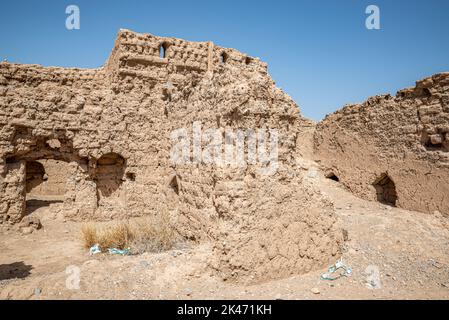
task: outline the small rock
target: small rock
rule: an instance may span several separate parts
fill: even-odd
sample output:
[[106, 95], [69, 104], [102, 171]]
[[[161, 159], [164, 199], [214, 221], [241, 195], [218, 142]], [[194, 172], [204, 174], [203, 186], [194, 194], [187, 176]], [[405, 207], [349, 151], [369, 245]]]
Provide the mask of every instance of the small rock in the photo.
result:
[[187, 296], [191, 296], [193, 292], [192, 289], [188, 288], [185, 290], [186, 297]]
[[25, 227], [21, 228], [21, 231], [22, 235], [27, 235], [31, 234], [34, 230], [32, 227]]
[[89, 267], [94, 266], [100, 263], [98, 262], [100, 261], [93, 259], [89, 260], [86, 260], [88, 261], [84, 262], [82, 266], [85, 267]]
[[144, 268], [148, 268], [151, 267], [151, 263], [148, 262], [143, 260], [144, 261], [140, 261], [140, 265]]
[[309, 170], [308, 173], [308, 177], [311, 178], [316, 178], [318, 174], [319, 173], [315, 170]]
[[42, 226], [41, 222], [40, 222], [39, 218], [29, 215], [23, 218], [20, 223], [20, 227], [29, 227], [33, 228], [37, 230], [41, 228]]
[[37, 296], [41, 294], [42, 290], [41, 288], [35, 288], [34, 290], [34, 294]]
[[314, 294], [320, 294], [320, 290], [317, 288], [315, 287], [311, 289], [311, 292]]
[[346, 229], [342, 229], [343, 237], [344, 241], [348, 241], [349, 239], [348, 231]]

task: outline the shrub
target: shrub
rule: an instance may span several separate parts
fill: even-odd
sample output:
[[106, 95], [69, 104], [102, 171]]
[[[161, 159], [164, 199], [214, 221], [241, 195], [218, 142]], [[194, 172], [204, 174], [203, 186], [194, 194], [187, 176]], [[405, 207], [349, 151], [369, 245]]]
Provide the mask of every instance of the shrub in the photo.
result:
[[100, 246], [101, 250], [105, 251], [109, 248], [125, 249], [129, 248], [132, 253], [157, 252], [171, 249], [177, 241], [177, 234], [171, 224], [167, 212], [158, 216], [151, 216], [116, 222], [106, 223], [98, 223], [90, 222], [83, 225], [81, 229], [81, 236], [84, 247], [89, 248], [96, 244]]

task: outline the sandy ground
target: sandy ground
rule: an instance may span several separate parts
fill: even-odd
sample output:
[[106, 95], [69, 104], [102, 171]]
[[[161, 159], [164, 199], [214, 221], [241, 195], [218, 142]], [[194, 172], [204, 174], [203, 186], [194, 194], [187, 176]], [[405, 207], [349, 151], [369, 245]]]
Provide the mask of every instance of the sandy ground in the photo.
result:
[[[341, 187], [338, 183], [318, 175], [315, 179], [333, 200], [342, 224], [348, 235], [344, 250], [343, 262], [352, 268], [352, 276], [332, 281], [320, 279], [320, 275], [327, 270], [320, 270], [280, 280], [250, 285], [225, 282], [211, 273], [206, 265], [211, 253], [211, 244], [192, 245], [161, 253], [147, 253], [136, 256], [118, 256], [103, 254], [91, 256], [80, 246], [80, 223], [68, 222], [51, 214], [52, 206], [39, 208], [35, 213], [42, 217], [43, 228], [28, 235], [22, 235], [13, 228], [2, 227], [0, 231], [0, 299], [449, 299], [449, 219], [441, 216], [408, 211], [358, 199]], [[78, 290], [75, 285], [78, 272], [80, 281]]]

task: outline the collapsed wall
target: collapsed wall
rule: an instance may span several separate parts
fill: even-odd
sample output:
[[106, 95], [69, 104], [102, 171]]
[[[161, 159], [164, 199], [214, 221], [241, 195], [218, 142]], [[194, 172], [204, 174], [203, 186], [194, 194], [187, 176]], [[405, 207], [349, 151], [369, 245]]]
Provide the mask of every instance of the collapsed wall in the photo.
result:
[[444, 214], [449, 214], [449, 147], [449, 73], [441, 73], [417, 82], [415, 87], [399, 91], [395, 97], [388, 95], [372, 97], [362, 104], [348, 105], [327, 117], [317, 125], [314, 141], [315, 145], [315, 155], [327, 171], [328, 176], [338, 180], [355, 194], [365, 199], [377, 201], [407, 209], [428, 212], [438, 211]]
[[[296, 104], [278, 88], [268, 74], [266, 64], [235, 50], [219, 47], [211, 42], [189, 42], [174, 38], [164, 38], [120, 30], [110, 57], [104, 67], [94, 70], [47, 68], [34, 65], [0, 64], [0, 222], [16, 223], [25, 215], [26, 177], [34, 161], [51, 160], [67, 163], [71, 168], [64, 195], [65, 217], [78, 220], [123, 218], [152, 214], [169, 214], [179, 233], [192, 240], [210, 239], [216, 243], [211, 266], [225, 278], [246, 277], [252, 281], [305, 272], [328, 263], [339, 254], [342, 237], [331, 202], [313, 186], [305, 184], [303, 172], [296, 166], [297, 140], [302, 131], [310, 129], [311, 123], [302, 117]], [[264, 129], [267, 144], [274, 141], [274, 131], [277, 135], [276, 153], [270, 154], [264, 163], [248, 161], [252, 146], [246, 137], [243, 148], [244, 162], [219, 164], [203, 160], [212, 143], [219, 152], [238, 142], [227, 139], [225, 132], [232, 129], [237, 134]], [[181, 130], [188, 142], [188, 149], [183, 162], [173, 161], [173, 133]], [[199, 131], [204, 133], [197, 151], [203, 157], [197, 161], [192, 141]], [[219, 142], [207, 142], [208, 129], [219, 131]], [[260, 140], [256, 146], [259, 152], [262, 146]]]
[[[249, 281], [281, 277], [306, 272], [328, 263], [330, 258], [339, 254], [342, 237], [340, 229], [336, 227], [336, 219], [332, 203], [313, 185], [306, 182], [306, 172], [298, 168], [295, 152], [302, 147], [297, 141], [300, 133], [311, 128], [312, 124], [301, 116], [298, 108], [292, 99], [275, 86], [273, 81], [267, 74], [265, 66], [257, 64], [243, 65], [219, 64], [213, 73], [206, 76], [197, 83], [189, 83], [182, 86], [182, 90], [173, 90], [169, 96], [168, 115], [169, 122], [185, 128], [191, 133], [193, 129], [192, 123], [199, 122], [203, 133], [210, 129], [219, 128], [223, 135], [230, 129], [235, 133], [249, 129], [275, 129], [278, 133], [277, 167], [274, 173], [260, 169], [270, 169], [271, 162], [266, 167], [260, 164], [227, 165], [221, 166], [203, 164], [193, 168], [191, 164], [175, 165], [175, 171], [184, 192], [179, 196], [181, 212], [189, 212], [185, 216], [196, 226], [205, 230], [211, 238], [217, 239], [214, 250], [216, 254], [210, 263], [225, 279], [245, 279]], [[234, 142], [223, 139], [223, 149]], [[245, 143], [245, 159], [248, 159], [249, 146]]]

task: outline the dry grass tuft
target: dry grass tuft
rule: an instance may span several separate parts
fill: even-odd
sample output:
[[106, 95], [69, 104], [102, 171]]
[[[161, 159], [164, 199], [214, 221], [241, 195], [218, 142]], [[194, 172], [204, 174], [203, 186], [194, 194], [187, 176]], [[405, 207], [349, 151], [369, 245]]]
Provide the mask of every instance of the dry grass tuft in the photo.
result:
[[83, 225], [81, 229], [83, 244], [85, 248], [89, 248], [96, 244], [99, 237], [98, 235], [98, 231], [97, 227], [94, 223], [90, 222]]
[[130, 249], [131, 253], [136, 254], [146, 252], [158, 252], [171, 249], [177, 241], [177, 235], [169, 220], [168, 214], [161, 214], [160, 216], [154, 217], [144, 217], [131, 220], [109, 223], [94, 223], [92, 222], [84, 224], [81, 230], [81, 236], [84, 247], [89, 248], [96, 244], [98, 244], [104, 253], [108, 248]]

